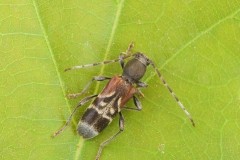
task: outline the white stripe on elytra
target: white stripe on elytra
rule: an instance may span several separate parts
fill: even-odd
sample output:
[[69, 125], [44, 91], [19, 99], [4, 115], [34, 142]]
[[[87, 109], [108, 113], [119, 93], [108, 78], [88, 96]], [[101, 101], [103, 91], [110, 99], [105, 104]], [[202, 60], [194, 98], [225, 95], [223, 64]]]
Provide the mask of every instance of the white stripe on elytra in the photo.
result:
[[101, 94], [97, 96], [100, 98], [104, 98], [113, 96], [115, 93], [115, 91], [113, 91], [107, 94]]
[[120, 112], [120, 108], [122, 99], [122, 97], [119, 98], [117, 104], [118, 102], [118, 112]]
[[[87, 108], [92, 108], [96, 110], [96, 112], [104, 118], [108, 119], [108, 120], [112, 121], [112, 118], [107, 115], [107, 113], [111, 113], [109, 114], [113, 115], [115, 111], [113, 107], [113, 104], [117, 98], [117, 96], [113, 98], [109, 103], [104, 103], [106, 102], [101, 101], [98, 105], [102, 107], [105, 106], [104, 108], [100, 109], [96, 106], [93, 104], [92, 104]], [[121, 101], [121, 97], [119, 101], [118, 99], [118, 105], [119, 105]], [[113, 95], [115, 93], [107, 95], [109, 96], [109, 97]], [[118, 112], [120, 108], [118, 106]]]

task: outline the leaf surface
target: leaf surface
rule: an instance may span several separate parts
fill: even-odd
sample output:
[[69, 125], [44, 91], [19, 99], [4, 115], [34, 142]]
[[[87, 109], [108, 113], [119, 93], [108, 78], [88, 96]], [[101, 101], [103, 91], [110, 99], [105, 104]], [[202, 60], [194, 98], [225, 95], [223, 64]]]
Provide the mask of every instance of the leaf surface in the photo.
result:
[[[120, 52], [124, 52], [131, 41], [135, 42], [134, 51], [139, 51], [144, 53], [153, 60], [167, 81], [184, 105], [192, 115], [196, 124], [195, 129], [150, 67], [142, 81], [148, 83], [149, 87], [141, 90], [146, 97], [140, 99], [144, 109], [140, 112], [124, 110], [125, 124], [125, 131], [104, 149], [101, 159], [195, 159], [238, 159], [240, 151], [239, 147], [240, 143], [240, 75], [240, 3], [234, 0], [192, 1], [129, 1], [119, 0], [115, 1], [105, 0], [100, 2], [92, 1], [30, 1], [26, 0], [16, 1], [2, 0], [0, 4], [0, 53], [1, 57], [0, 68], [0, 102], [1, 106], [0, 149], [1, 159], [76, 159], [90, 160], [94, 159], [100, 143], [118, 131], [118, 117], [97, 137], [90, 140], [84, 140], [76, 134], [76, 125], [86, 107], [81, 108], [74, 118], [73, 123], [60, 135], [54, 139], [50, 136], [64, 124], [73, 109], [82, 97], [95, 93], [99, 93], [106, 83], [102, 82], [93, 84], [87, 93], [78, 99], [70, 100], [66, 98], [67, 94], [81, 91], [92, 77], [98, 75], [112, 76], [121, 74], [121, 68], [119, 63], [74, 71], [64, 72], [64, 69], [75, 65], [92, 63], [117, 58]], [[127, 105], [133, 107], [132, 100]]]

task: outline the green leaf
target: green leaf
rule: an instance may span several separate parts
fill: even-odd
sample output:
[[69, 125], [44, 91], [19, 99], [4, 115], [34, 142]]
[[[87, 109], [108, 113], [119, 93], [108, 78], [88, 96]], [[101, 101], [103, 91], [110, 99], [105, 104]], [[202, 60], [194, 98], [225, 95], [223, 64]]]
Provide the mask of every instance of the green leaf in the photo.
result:
[[[35, 1], [12, 1], [2, 0], [0, 4], [0, 53], [1, 57], [0, 68], [0, 118], [1, 124], [0, 133], [0, 159], [77, 159], [90, 160], [94, 159], [100, 143], [118, 131], [118, 117], [96, 138], [84, 141], [76, 132], [76, 124], [84, 111], [84, 107], [75, 115], [73, 123], [60, 135], [53, 139], [51, 135], [62, 126], [79, 100], [87, 95], [100, 92], [106, 82], [96, 83], [91, 86], [89, 92], [79, 99], [73, 100], [66, 99], [67, 94], [81, 91], [90, 79], [96, 75], [104, 75], [111, 76], [121, 74], [121, 69], [119, 63], [73, 71], [64, 72], [64, 69], [75, 65], [93, 63], [118, 57], [119, 53], [125, 51], [131, 41], [135, 42], [134, 51], [141, 51], [154, 61], [169, 84], [193, 117], [196, 124], [195, 129], [190, 122], [150, 67], [142, 81], [147, 82], [150, 86], [142, 91], [146, 98], [140, 98], [144, 109], [140, 112], [124, 110], [123, 114], [125, 118], [125, 130], [103, 150], [101, 159], [190, 159], [238, 159], [240, 151], [240, 117], [240, 2], [235, 0], [219, 0], [205, 1], [201, 0], [175, 1], [127, 1], [121, 0], [113, 1], [109, 0], [99, 1]], [[133, 106], [132, 100], [127, 106]]]

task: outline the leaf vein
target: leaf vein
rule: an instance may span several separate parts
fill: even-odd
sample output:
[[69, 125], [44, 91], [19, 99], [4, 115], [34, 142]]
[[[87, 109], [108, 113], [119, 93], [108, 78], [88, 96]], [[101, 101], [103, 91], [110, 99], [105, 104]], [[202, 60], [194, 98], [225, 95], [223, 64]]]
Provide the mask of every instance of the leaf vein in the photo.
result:
[[[224, 22], [229, 19], [234, 18], [234, 16], [238, 14], [240, 12], [240, 8], [238, 9], [229, 15], [219, 20], [215, 23], [208, 27], [208, 28], [201, 32], [189, 41], [182, 46], [175, 54], [165, 61], [161, 67], [158, 69], [161, 70], [169, 63], [174, 59], [185, 49], [204, 35], [208, 33], [216, 27]], [[147, 82], [152, 79], [155, 74], [154, 74], [150, 76], [148, 76], [150, 77], [146, 79], [146, 83]]]
[[62, 80], [58, 69], [56, 60], [54, 56], [52, 48], [48, 37], [44, 26], [40, 15], [39, 12], [38, 5], [37, 7], [37, 2], [34, 0], [33, 1], [33, 5], [36, 12], [36, 15], [40, 25], [41, 29], [43, 33], [44, 38], [47, 45], [47, 47], [50, 53], [53, 63], [54, 64], [57, 75], [60, 85], [62, 92], [63, 95], [67, 105], [70, 111], [70, 106], [66, 97], [65, 98], [64, 83]]
[[[107, 46], [105, 53], [105, 55], [103, 61], [106, 60], [109, 54], [111, 48], [112, 42], [113, 44], [114, 35], [116, 31], [117, 26], [119, 22], [119, 20], [121, 13], [124, 3], [124, 0], [122, 0], [118, 6], [117, 11], [116, 9], [116, 14], [115, 19], [113, 23], [113, 26], [111, 31], [109, 40]], [[100, 73], [100, 75], [102, 75], [104, 71], [105, 67], [104, 64], [101, 68]], [[95, 89], [94, 94], [96, 94], [99, 89], [99, 84], [97, 84]]]

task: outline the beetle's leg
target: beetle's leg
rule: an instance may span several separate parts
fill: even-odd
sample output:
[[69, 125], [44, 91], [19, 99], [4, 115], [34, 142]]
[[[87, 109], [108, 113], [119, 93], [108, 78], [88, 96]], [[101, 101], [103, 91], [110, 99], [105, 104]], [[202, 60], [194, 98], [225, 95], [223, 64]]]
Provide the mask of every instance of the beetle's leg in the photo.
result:
[[131, 51], [134, 46], [133, 42], [131, 42], [128, 47], [126, 51], [127, 52], [124, 52], [120, 53], [119, 60], [120, 64], [123, 70], [124, 66], [124, 59], [127, 59], [124, 57], [129, 56], [131, 56]]
[[123, 70], [124, 66], [124, 58], [123, 60], [124, 54], [121, 53], [119, 57], [119, 61], [122, 68]]
[[125, 53], [128, 55], [132, 54], [131, 53], [132, 48], [134, 48], [134, 44], [135, 43], [131, 42], [128, 47]]
[[90, 86], [94, 81], [102, 81], [106, 80], [111, 79], [110, 77], [100, 76], [94, 76], [90, 82], [88, 82], [88, 83], [80, 93], [78, 93], [68, 94], [68, 98], [72, 99], [75, 98], [76, 98], [85, 93]]
[[136, 107], [137, 108], [125, 107], [122, 108], [129, 110], [141, 111], [142, 110], [142, 106], [140, 101], [138, 100], [136, 96], [133, 96], [133, 100]]
[[[123, 107], [124, 109], [133, 110], [141, 111], [142, 110], [142, 106], [141, 103], [136, 96], [133, 96], [133, 100], [136, 107], [137, 108], [127, 107]], [[142, 87], [146, 88], [148, 85], [145, 83], [140, 81], [136, 83], [137, 85], [137, 92], [136, 93], [143, 97], [144, 97], [144, 94], [138, 89], [140, 88], [144, 88]]]
[[94, 159], [99, 160], [100, 157], [102, 152], [103, 148], [108, 144], [120, 134], [124, 129], [124, 118], [121, 112], [119, 112], [119, 131], [115, 134], [109, 138], [105, 141], [101, 143], [96, 157], [96, 158]]
[[144, 97], [144, 95], [139, 88], [144, 88], [148, 87], [148, 84], [144, 83], [145, 82], [138, 81], [137, 83], [136, 81], [137, 89], [137, 94], [141, 96], [142, 97]]
[[139, 81], [135, 84], [137, 84], [137, 88], [144, 88], [148, 87], [148, 84], [147, 84], [143, 82]]
[[86, 103], [93, 98], [97, 96], [98, 95], [92, 95], [87, 97], [86, 97], [79, 102], [79, 103], [74, 109], [66, 122], [64, 126], [54, 133], [53, 137], [57, 136], [58, 135], [62, 132], [63, 132], [64, 129], [68, 126], [71, 121], [72, 118], [74, 114], [77, 110], [78, 108], [79, 110], [79, 106], [80, 107]]

